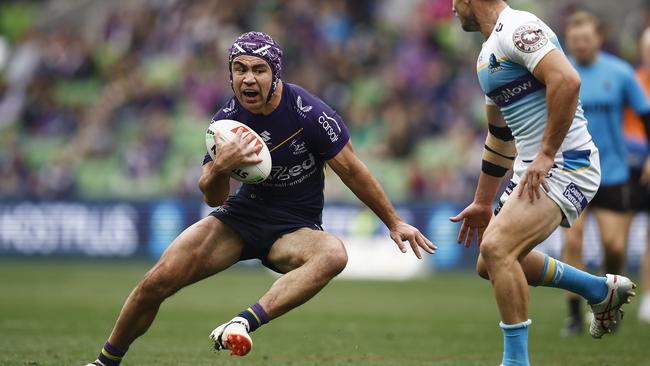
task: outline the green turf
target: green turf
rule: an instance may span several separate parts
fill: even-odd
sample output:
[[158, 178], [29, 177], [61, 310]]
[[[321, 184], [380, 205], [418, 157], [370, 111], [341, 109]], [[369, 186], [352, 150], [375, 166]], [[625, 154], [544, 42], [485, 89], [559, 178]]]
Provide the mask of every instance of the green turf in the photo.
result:
[[[424, 280], [401, 283], [336, 280], [309, 303], [264, 327], [253, 335], [255, 346], [249, 357], [237, 358], [211, 352], [207, 336], [213, 328], [255, 301], [272, 282], [273, 277], [259, 270], [234, 269], [182, 291], [164, 304], [155, 323], [147, 334], [134, 343], [123, 365], [262, 365], [266, 366], [353, 365], [436, 365], [497, 366], [500, 360], [501, 340], [497, 314], [489, 284], [469, 274], [440, 274]], [[124, 298], [147, 269], [147, 264], [28, 261], [10, 261], [0, 260], [0, 365], [82, 365], [93, 359], [106, 338]], [[531, 357], [533, 365], [558, 366], [650, 365], [650, 327], [636, 323], [637, 303], [628, 307], [628, 319], [617, 335], [594, 341], [587, 336], [570, 339], [557, 338], [565, 313], [562, 293], [551, 289], [534, 289], [531, 293]]]

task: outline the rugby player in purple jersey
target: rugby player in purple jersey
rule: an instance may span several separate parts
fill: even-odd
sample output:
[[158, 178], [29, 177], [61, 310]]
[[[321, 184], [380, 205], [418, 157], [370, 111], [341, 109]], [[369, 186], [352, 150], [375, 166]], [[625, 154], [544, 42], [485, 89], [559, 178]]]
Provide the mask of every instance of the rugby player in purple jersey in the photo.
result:
[[402, 221], [378, 183], [354, 153], [346, 127], [339, 115], [318, 98], [296, 85], [283, 82], [281, 78], [281, 49], [269, 35], [258, 32], [250, 32], [239, 36], [229, 51], [229, 65], [234, 95], [212, 119], [232, 119], [242, 122], [257, 132], [265, 141], [271, 153], [273, 165], [269, 176], [264, 182], [255, 185], [243, 184], [235, 195], [229, 196], [231, 171], [242, 164], [253, 164], [259, 162], [251, 137], [239, 137], [227, 144], [217, 143], [216, 161], [207, 154], [203, 162], [203, 173], [198, 183], [207, 203], [216, 208], [211, 214], [188, 228], [176, 238], [157, 263], [131, 293], [121, 311], [111, 334], [93, 365], [104, 366], [117, 366], [134, 340], [146, 332], [153, 321], [162, 302], [182, 288], [226, 269], [241, 260], [256, 258], [282, 275], [257, 302], [214, 330], [210, 335], [216, 350], [229, 349], [233, 355], [245, 355], [252, 347], [250, 332], [309, 300], [346, 266], [347, 255], [341, 240], [321, 229], [321, 219], [324, 200], [324, 168], [326, 163], [341, 179], [389, 228], [391, 237], [402, 252], [406, 252], [405, 240], [409, 243], [415, 255], [421, 259], [420, 249], [432, 254], [436, 247], [415, 228]]

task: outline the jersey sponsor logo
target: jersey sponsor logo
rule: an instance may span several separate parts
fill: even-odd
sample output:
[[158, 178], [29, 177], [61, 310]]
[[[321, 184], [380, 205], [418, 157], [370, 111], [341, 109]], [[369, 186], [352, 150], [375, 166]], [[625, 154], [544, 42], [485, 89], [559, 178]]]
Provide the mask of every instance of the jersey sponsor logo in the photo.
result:
[[298, 155], [303, 154], [307, 152], [306, 143], [305, 141], [300, 142], [296, 139], [295, 139], [291, 142], [290, 146], [292, 147], [293, 151], [292, 150], [293, 155]]
[[310, 170], [314, 170], [316, 165], [316, 161], [314, 155], [310, 153], [307, 159], [300, 163], [290, 167], [286, 166], [272, 166], [271, 171], [268, 178], [275, 180], [285, 181], [295, 177], [301, 176], [305, 173], [311, 175]]
[[501, 107], [508, 105], [515, 102], [532, 93], [544, 88], [544, 85], [536, 79], [530, 74], [517, 79], [494, 90], [487, 94], [490, 99], [497, 105]]
[[494, 53], [493, 52], [490, 56], [489, 60], [488, 69], [489, 73], [494, 73], [503, 70], [501, 64], [496, 57]]
[[[318, 122], [326, 132], [331, 142], [335, 142], [339, 140], [339, 135], [342, 131], [338, 123], [335, 118], [328, 116], [324, 111], [321, 116], [318, 117]], [[334, 129], [333, 125], [335, 125], [338, 131], [338, 132]]]
[[544, 47], [548, 42], [548, 38], [539, 26], [534, 24], [527, 24], [517, 28], [513, 35], [513, 42], [518, 49], [526, 53], [532, 53]]
[[586, 206], [587, 206], [588, 202], [585, 196], [581, 191], [578, 186], [571, 182], [566, 188], [564, 192], [563, 191], [563, 196], [570, 202], [571, 202], [576, 209], [579, 214]]

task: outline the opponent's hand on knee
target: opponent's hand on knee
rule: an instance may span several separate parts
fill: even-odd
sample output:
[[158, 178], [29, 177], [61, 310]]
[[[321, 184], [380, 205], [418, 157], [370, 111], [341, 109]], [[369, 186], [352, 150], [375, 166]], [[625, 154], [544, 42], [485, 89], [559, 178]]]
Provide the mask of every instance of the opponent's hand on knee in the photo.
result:
[[403, 222], [400, 222], [390, 229], [390, 237], [404, 254], [407, 250], [404, 241], [408, 241], [415, 255], [420, 259], [422, 258], [419, 248], [421, 248], [428, 253], [433, 254], [437, 248], [433, 243], [422, 234], [419, 230], [412, 226]]

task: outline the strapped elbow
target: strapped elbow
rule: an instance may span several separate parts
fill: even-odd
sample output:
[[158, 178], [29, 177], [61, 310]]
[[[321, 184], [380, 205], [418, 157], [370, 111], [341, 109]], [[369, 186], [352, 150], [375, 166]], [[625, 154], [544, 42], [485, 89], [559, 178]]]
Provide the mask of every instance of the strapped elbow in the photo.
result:
[[499, 129], [491, 125], [485, 144], [483, 154], [482, 171], [486, 174], [497, 177], [502, 177], [512, 168], [516, 154], [516, 149], [514, 139], [507, 127]]

